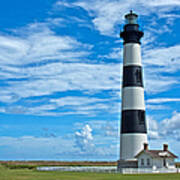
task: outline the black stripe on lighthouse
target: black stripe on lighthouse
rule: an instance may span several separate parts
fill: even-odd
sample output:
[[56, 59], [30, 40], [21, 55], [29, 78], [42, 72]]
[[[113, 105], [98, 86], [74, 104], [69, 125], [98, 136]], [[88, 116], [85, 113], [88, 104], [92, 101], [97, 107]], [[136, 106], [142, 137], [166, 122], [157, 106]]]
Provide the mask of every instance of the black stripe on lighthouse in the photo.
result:
[[123, 112], [122, 110], [121, 129], [121, 133], [147, 133], [145, 117], [145, 111], [143, 110], [124, 110]]
[[123, 69], [123, 87], [130, 87], [128, 86], [135, 87], [133, 86], [139, 87], [143, 87], [142, 68], [143, 67], [134, 65], [132, 66], [124, 66]]
[[145, 34], [141, 31], [139, 31], [139, 25], [137, 24], [126, 24], [124, 27], [124, 31], [120, 33], [120, 37], [124, 39], [124, 44], [129, 43], [136, 43], [140, 44], [140, 41], [141, 37]]

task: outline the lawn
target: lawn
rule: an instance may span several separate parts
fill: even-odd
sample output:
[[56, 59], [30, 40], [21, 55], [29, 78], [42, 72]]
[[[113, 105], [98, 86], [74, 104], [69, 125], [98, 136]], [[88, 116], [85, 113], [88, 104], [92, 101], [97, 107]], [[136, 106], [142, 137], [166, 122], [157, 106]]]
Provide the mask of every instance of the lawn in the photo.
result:
[[180, 174], [158, 174], [138, 175], [126, 175], [116, 174], [98, 173], [94, 173], [74, 172], [39, 172], [33, 169], [10, 169], [6, 167], [2, 166], [0, 166], [0, 180], [153, 180], [179, 180], [180, 178]]

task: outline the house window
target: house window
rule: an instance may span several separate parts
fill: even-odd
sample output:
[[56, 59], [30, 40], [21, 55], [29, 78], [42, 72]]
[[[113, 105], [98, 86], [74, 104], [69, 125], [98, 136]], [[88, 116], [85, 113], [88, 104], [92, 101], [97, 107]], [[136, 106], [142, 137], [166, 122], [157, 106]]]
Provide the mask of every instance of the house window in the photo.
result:
[[148, 167], [150, 164], [150, 159], [148, 157], [147, 162]]
[[163, 164], [165, 168], [166, 166], [166, 159], [163, 159]]
[[141, 159], [141, 165], [144, 165], [144, 159]]

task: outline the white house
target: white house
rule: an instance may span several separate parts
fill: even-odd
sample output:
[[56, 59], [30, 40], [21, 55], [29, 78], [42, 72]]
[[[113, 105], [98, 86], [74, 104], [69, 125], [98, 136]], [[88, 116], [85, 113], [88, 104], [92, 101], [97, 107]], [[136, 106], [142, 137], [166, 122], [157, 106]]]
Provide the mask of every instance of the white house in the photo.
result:
[[177, 156], [173, 154], [173, 153], [168, 150], [168, 145], [166, 144], [163, 145], [163, 150], [149, 150], [148, 148], [148, 144], [144, 144], [144, 149], [135, 156], [136, 159], [137, 157], [138, 163], [138, 168], [150, 168], [154, 169], [161, 168], [169, 168], [167, 169], [175, 168], [175, 161], [174, 161]]

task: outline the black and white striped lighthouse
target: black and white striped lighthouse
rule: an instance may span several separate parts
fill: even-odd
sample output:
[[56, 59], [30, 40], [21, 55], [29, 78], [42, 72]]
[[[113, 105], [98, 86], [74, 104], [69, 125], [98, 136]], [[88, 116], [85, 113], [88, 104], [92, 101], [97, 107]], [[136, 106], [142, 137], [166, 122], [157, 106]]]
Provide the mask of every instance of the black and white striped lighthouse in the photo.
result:
[[136, 159], [134, 158], [143, 148], [144, 143], [147, 143], [147, 133], [145, 115], [144, 91], [142, 71], [140, 38], [141, 39], [144, 33], [139, 30], [139, 26], [137, 22], [138, 15], [137, 15], [131, 11], [129, 14], [125, 15], [126, 23], [124, 27], [123, 32], [120, 33], [120, 37], [124, 39], [123, 56], [123, 71], [122, 94], [122, 110], [121, 123], [120, 146], [120, 160], [128, 161]]

